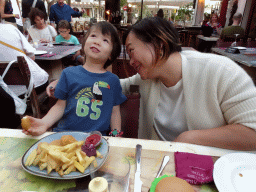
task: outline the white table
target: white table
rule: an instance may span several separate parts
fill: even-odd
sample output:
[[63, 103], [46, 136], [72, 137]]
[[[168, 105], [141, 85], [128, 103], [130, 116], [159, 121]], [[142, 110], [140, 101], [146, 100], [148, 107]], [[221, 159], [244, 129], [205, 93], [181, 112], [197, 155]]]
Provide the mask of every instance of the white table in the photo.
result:
[[212, 37], [206, 37], [202, 35], [198, 35], [197, 38], [198, 38], [205, 41], [212, 41], [210, 42], [214, 41], [212, 42], [218, 42], [216, 41], [220, 38], [219, 37], [215, 37], [211, 36]]
[[[117, 146], [127, 148], [136, 148], [137, 143], [142, 145], [144, 149], [154, 150], [158, 150], [161, 149], [161, 151], [176, 152], [176, 151], [183, 152], [187, 152], [204, 155], [217, 156], [222, 156], [226, 154], [237, 152], [243, 152], [245, 151], [240, 151], [224, 149], [213, 147], [203, 146], [191, 144], [173, 142], [165, 141], [147, 140], [141, 139], [119, 138], [107, 137], [110, 146]], [[53, 133], [55, 132], [47, 132], [44, 134], [40, 136], [35, 137], [24, 135], [20, 129], [11, 129], [1, 128], [0, 131], [0, 137], [8, 137], [27, 138], [31, 138], [40, 139]], [[249, 153], [256, 153], [256, 151], [246, 151]]]

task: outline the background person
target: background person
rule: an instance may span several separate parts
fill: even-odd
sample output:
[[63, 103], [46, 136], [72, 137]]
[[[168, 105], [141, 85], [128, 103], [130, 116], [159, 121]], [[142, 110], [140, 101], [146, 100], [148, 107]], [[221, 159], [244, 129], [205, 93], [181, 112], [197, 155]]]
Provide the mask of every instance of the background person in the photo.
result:
[[[250, 76], [239, 66], [227, 57], [211, 54], [202, 53], [195, 51], [181, 51], [178, 32], [171, 23], [158, 17], [146, 18], [134, 25], [128, 34], [125, 44], [130, 58], [130, 65], [134, 67], [138, 73], [130, 78], [121, 79], [122, 88], [124, 93], [128, 93], [130, 85], [140, 85], [141, 102], [139, 120], [139, 138], [144, 139], [157, 139], [195, 144], [237, 150], [256, 150], [256, 88]], [[47, 93], [51, 95], [50, 86], [54, 86], [55, 82], [47, 87]]]
[[46, 24], [47, 15], [42, 11], [37, 8], [32, 8], [29, 14], [29, 17], [31, 21], [32, 26], [28, 29], [29, 37], [29, 42], [31, 39], [35, 42], [44, 42], [55, 41], [55, 37], [57, 36], [57, 32], [56, 32], [55, 28], [50, 25]]
[[[64, 0], [58, 0], [56, 4], [52, 5], [50, 9], [50, 14], [49, 19], [52, 26], [55, 27], [54, 22], [58, 27], [58, 23], [62, 20], [67, 20], [70, 24], [71, 20], [71, 16], [74, 17], [78, 17], [82, 16], [83, 12], [77, 12], [74, 10], [68, 5], [64, 3]], [[71, 28], [72, 30], [72, 27]], [[58, 29], [57, 30], [58, 32]]]
[[0, 43], [0, 61], [10, 61], [17, 60], [17, 56], [24, 56], [25, 60], [27, 61], [30, 72], [33, 77], [35, 89], [38, 95], [44, 91], [48, 84], [48, 78], [49, 76], [46, 71], [45, 71], [35, 63], [35, 57], [34, 52], [35, 50], [30, 44], [25, 37], [17, 28], [12, 25], [8, 24], [0, 24], [0, 40], [20, 50], [20, 51], [14, 49], [8, 46], [4, 45]]
[[163, 9], [159, 9], [157, 13], [157, 17], [164, 18], [164, 14]]
[[234, 39], [235, 38], [234, 34], [241, 34], [237, 37], [242, 38], [243, 38], [245, 33], [244, 29], [240, 26], [240, 25], [242, 18], [242, 14], [240, 13], [236, 13], [235, 15], [234, 13], [233, 20], [233, 24], [230, 26], [224, 28], [221, 33], [221, 37], [220, 37], [221, 39], [230, 38]]
[[12, 4], [10, 0], [0, 0], [0, 8], [1, 18], [5, 20], [5, 22], [13, 25], [16, 27], [17, 27], [16, 21], [15, 18], [20, 18], [19, 14], [13, 14], [13, 9]]
[[[30, 12], [31, 11], [34, 0], [27, 0], [22, 0], [22, 11], [23, 25], [26, 19], [27, 18], [30, 16], [28, 15]], [[36, 1], [37, 1], [35, 7], [36, 8], [37, 8], [43, 12], [46, 16], [45, 21], [47, 20], [47, 14], [45, 6], [43, 1], [42, 0], [35, 0]], [[29, 29], [24, 29], [25, 31]]]
[[210, 17], [210, 21], [208, 21], [205, 25], [205, 26], [209, 26], [213, 29], [212, 34], [212, 36], [218, 36], [220, 35], [222, 26], [221, 25], [218, 20], [218, 15], [216, 13], [212, 13]]
[[[65, 42], [70, 43], [74, 43], [72, 44], [78, 45], [80, 44], [77, 38], [74, 36], [70, 34], [71, 28], [70, 29], [70, 24], [65, 20], [61, 20], [58, 25], [58, 32], [61, 34], [57, 36], [55, 40], [57, 44], [58, 43]], [[81, 55], [80, 49], [79, 51], [78, 51], [67, 56], [61, 59], [62, 62], [65, 67], [66, 67], [74, 65], [83, 64], [84, 59]]]

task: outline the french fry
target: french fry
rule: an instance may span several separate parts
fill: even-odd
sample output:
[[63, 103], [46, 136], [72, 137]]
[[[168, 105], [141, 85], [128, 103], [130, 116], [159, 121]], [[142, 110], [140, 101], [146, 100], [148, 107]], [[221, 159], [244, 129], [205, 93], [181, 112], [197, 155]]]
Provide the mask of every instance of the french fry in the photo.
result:
[[70, 165], [64, 172], [64, 175], [66, 175], [70, 173], [74, 168], [74, 165]]
[[54, 158], [50, 155], [48, 155], [47, 161], [48, 165], [50, 165], [52, 169], [56, 169], [57, 165], [58, 165], [57, 161], [60, 161]]
[[81, 152], [80, 154], [81, 149], [79, 150], [78, 148], [76, 151], [76, 155], [80, 164], [84, 164], [84, 159], [82, 157]]
[[61, 152], [56, 150], [49, 150], [49, 154], [53, 157], [60, 160], [64, 163], [66, 163], [70, 162], [70, 158], [69, 160], [64, 154], [64, 153]]
[[84, 173], [85, 169], [79, 162], [75, 161], [74, 162], [74, 166], [82, 173]]
[[47, 164], [47, 174], [50, 174], [53, 169], [50, 164]]
[[70, 159], [76, 155], [76, 152], [74, 151], [69, 153], [68, 153], [66, 157], [69, 159]]
[[97, 165], [97, 162], [95, 158], [93, 161], [93, 165], [96, 169]]
[[64, 175], [64, 173], [62, 169], [61, 168], [58, 172], [59, 175], [62, 176]]
[[40, 154], [42, 151], [41, 145], [43, 144], [44, 145], [48, 145], [48, 143], [46, 142], [40, 142], [38, 145], [37, 149], [37, 153]]
[[26, 162], [25, 163], [26, 166], [31, 166], [37, 155], [37, 149], [34, 149], [27, 158]]
[[[43, 151], [39, 154], [38, 154], [33, 162], [34, 167], [35, 166], [38, 165], [39, 161], [43, 159], [46, 155], [46, 153], [47, 152]], [[46, 162], [46, 161], [45, 160], [45, 162]]]
[[40, 170], [44, 170], [47, 166], [47, 163], [46, 162], [44, 163], [39, 164], [39, 168]]
[[85, 158], [87, 156], [86, 153], [81, 150], [80, 152], [83, 158]]
[[95, 156], [92, 156], [88, 158], [88, 159], [83, 166], [84, 166], [85, 169], [90, 165], [95, 158]]
[[96, 157], [101, 158], [103, 158], [102, 154], [97, 150], [96, 151]]

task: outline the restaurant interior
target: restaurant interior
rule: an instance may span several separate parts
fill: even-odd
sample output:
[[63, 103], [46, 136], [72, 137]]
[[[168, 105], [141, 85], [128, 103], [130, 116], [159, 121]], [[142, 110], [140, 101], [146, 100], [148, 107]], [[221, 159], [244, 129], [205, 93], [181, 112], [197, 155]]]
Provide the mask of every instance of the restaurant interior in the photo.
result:
[[[11, 92], [21, 99], [25, 99], [25, 112], [19, 116], [22, 123], [13, 129], [7, 126], [0, 128], [0, 191], [25, 191], [110, 192], [163, 192], [172, 191], [179, 192], [183, 191], [190, 192], [242, 192], [255, 190], [256, 156], [256, 150], [241, 150], [230, 147], [224, 148], [190, 143], [162, 140], [145, 139], [139, 137], [139, 127], [148, 122], [141, 122], [141, 109], [148, 110], [146, 103], [141, 102], [140, 86], [136, 85], [131, 85], [125, 102], [120, 105], [121, 131], [120, 137], [111, 132], [109, 136], [105, 136], [99, 131], [88, 132], [82, 131], [55, 132], [50, 129], [41, 135], [33, 136], [25, 133], [24, 129], [35, 125], [26, 116], [42, 119], [56, 103], [57, 99], [48, 95], [46, 88], [39, 94], [31, 83], [32, 77], [27, 60], [22, 56], [17, 56], [17, 59], [9, 69], [10, 61], [0, 60], [0, 81], [8, 85]], [[163, 11], [163, 19], [171, 23], [177, 30], [182, 51], [190, 51], [195, 54], [201, 52], [224, 56], [232, 60], [248, 74], [256, 86], [256, 0], [65, 0], [64, 3], [83, 12], [81, 17], [72, 17], [71, 21], [72, 33], [79, 41], [79, 45], [69, 44], [62, 44], [51, 41], [42, 43], [32, 40], [28, 42], [36, 51], [34, 62], [50, 75], [47, 84], [58, 80], [66, 67], [63, 62], [63, 58], [82, 49], [82, 44], [87, 32], [92, 24], [102, 21], [107, 21], [114, 25], [122, 42], [121, 53], [107, 70], [115, 74], [121, 79], [131, 77], [137, 74], [136, 70], [130, 63], [130, 58], [125, 49], [125, 44], [122, 40], [126, 31], [141, 20], [148, 17], [158, 17], [159, 10]], [[244, 29], [244, 34], [233, 34], [227, 37], [221, 34], [226, 27], [233, 25], [233, 16], [240, 12], [242, 17], [238, 25]], [[215, 33], [212, 27], [204, 28], [215, 13], [218, 23], [221, 27]], [[51, 6], [55, 4], [58, 0], [43, 0], [48, 15], [45, 22], [50, 25], [49, 15]], [[22, 0], [17, 0], [19, 6], [13, 5], [14, 12], [22, 7]], [[28, 40], [28, 34], [24, 33], [24, 37]], [[210, 34], [206, 29], [211, 28]], [[3, 20], [0, 25], [5, 25]], [[20, 15], [22, 10], [18, 10]], [[0, 33], [0, 43], [2, 42]], [[28, 99], [26, 95], [29, 91]]]

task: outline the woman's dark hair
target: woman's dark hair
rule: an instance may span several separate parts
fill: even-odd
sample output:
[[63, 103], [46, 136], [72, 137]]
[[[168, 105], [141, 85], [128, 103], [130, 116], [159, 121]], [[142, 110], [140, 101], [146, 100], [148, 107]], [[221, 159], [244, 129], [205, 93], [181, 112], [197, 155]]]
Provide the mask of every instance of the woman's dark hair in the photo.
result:
[[111, 57], [110, 61], [109, 58], [104, 65], [104, 69], [105, 69], [112, 64], [115, 60], [120, 54], [121, 50], [121, 43], [117, 30], [111, 23], [105, 21], [101, 21], [103, 22], [94, 23], [88, 30], [85, 36], [84, 40], [82, 44], [82, 50], [84, 50], [84, 46], [86, 41], [92, 30], [92, 29], [96, 29], [94, 28], [101, 30], [101, 33], [104, 35], [108, 35], [112, 38], [111, 39], [113, 45], [113, 47], [110, 58]]
[[157, 13], [157, 15], [158, 17], [163, 18], [164, 16], [163, 9], [159, 9]]
[[47, 16], [44, 12], [37, 8], [31, 8], [31, 12], [30, 10], [28, 17], [30, 18], [31, 24], [32, 25], [36, 24], [35, 23], [35, 21], [34, 21], [36, 17], [37, 16], [41, 17], [40, 18], [45, 20], [45, 21], [47, 20]]
[[175, 52], [181, 52], [181, 46], [178, 32], [171, 22], [168, 21], [159, 17], [152, 17], [148, 18], [145, 18], [131, 27], [132, 28], [128, 29], [123, 37], [123, 43], [125, 44], [127, 37], [130, 32], [134, 33], [137, 38], [143, 42], [148, 43], [153, 45], [156, 54], [155, 63], [156, 64], [159, 60], [160, 59], [167, 60], [170, 55], [171, 54]]
[[60, 21], [59, 21], [58, 25], [58, 29], [62, 28], [63, 29], [71, 29], [70, 23], [66, 20], [62, 20]]

